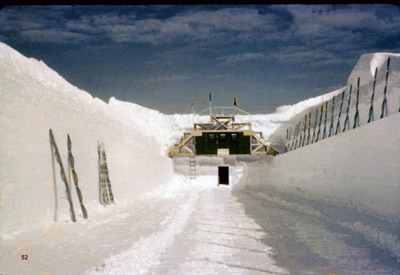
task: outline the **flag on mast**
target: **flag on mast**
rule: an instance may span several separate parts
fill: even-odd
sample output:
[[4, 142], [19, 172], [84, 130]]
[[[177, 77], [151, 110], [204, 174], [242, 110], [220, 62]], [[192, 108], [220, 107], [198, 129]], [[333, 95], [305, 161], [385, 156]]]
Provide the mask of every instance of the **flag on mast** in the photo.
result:
[[237, 106], [237, 99], [238, 98], [234, 97], [233, 105], [236, 106]]
[[211, 91], [209, 94], [209, 100], [211, 103]]

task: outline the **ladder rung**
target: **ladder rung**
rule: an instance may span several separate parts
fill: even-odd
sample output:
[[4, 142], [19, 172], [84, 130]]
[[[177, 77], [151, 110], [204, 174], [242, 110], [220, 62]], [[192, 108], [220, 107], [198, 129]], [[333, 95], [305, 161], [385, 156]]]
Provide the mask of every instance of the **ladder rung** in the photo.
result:
[[196, 179], [196, 158], [194, 157], [189, 157], [189, 171], [191, 181], [192, 179]]

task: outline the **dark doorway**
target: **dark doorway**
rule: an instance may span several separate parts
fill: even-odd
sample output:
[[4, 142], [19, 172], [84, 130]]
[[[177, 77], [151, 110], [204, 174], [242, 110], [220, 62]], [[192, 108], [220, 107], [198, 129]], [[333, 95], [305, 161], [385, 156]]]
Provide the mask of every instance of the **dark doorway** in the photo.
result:
[[227, 166], [219, 166], [218, 169], [218, 184], [222, 184], [229, 185], [229, 167]]

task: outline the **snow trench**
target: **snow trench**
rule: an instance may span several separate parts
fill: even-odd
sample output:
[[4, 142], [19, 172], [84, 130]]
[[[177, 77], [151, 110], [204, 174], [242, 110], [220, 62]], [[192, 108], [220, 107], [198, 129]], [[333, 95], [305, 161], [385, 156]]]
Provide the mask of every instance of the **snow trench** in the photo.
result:
[[[32, 232], [59, 230], [66, 240], [70, 238], [74, 228], [91, 229], [84, 226], [111, 226], [119, 215], [133, 205], [144, 203], [142, 207], [152, 209], [152, 200], [142, 200], [152, 196], [157, 214], [148, 226], [155, 230], [137, 240], [124, 245], [124, 249], [108, 255], [98, 265], [98, 258], [86, 273], [147, 273], [160, 262], [160, 257], [184, 230], [197, 202], [200, 192], [210, 184], [216, 185], [216, 167], [224, 163], [232, 167], [231, 180], [236, 190], [244, 190], [284, 208], [322, 218], [331, 223], [361, 235], [376, 246], [389, 252], [400, 262], [399, 224], [400, 220], [400, 115], [398, 111], [400, 95], [400, 55], [381, 53], [362, 56], [349, 78], [349, 85], [361, 76], [360, 117], [361, 127], [275, 157], [253, 158], [199, 159], [198, 174], [204, 179], [192, 185], [185, 176], [187, 165], [184, 161], [168, 159], [167, 153], [186, 131], [190, 130], [194, 121], [207, 121], [209, 117], [190, 114], [165, 115], [138, 105], [111, 98], [108, 104], [73, 86], [39, 60], [26, 58], [5, 44], [0, 43], [0, 214], [0, 237], [15, 254], [34, 240], [15, 246]], [[340, 89], [317, 97], [300, 102], [292, 106], [281, 106], [274, 114], [264, 115], [238, 116], [237, 121], [252, 121], [254, 130], [263, 132], [265, 137], [282, 153], [287, 128], [294, 125], [309, 112], [341, 93]], [[88, 211], [90, 221], [85, 221], [80, 213], [79, 203], [74, 189], [72, 196], [78, 220], [76, 224], [71, 222], [64, 186], [56, 163], [56, 182], [53, 181], [52, 161], [49, 140], [49, 129], [53, 130], [65, 167], [67, 163], [66, 136], [71, 135], [73, 153], [84, 203]], [[366, 124], [366, 113], [370, 105], [371, 75], [374, 66], [379, 67], [377, 90], [383, 90], [385, 60], [389, 55], [393, 59], [388, 92], [389, 117]], [[105, 208], [98, 202], [98, 165], [97, 142], [105, 143], [111, 182], [116, 204]], [[164, 198], [171, 199], [167, 213], [161, 211]], [[382, 96], [377, 95], [374, 107], [378, 111]], [[178, 204], [173, 203], [178, 196]]]

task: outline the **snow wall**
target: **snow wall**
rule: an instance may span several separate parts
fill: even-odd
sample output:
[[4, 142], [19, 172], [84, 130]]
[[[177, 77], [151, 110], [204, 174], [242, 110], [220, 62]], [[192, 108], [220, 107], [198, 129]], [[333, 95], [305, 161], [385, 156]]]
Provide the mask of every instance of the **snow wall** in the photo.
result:
[[400, 218], [400, 113], [399, 113], [319, 142], [279, 156], [266, 158], [256, 163], [248, 163], [241, 184], [248, 191], [289, 209], [309, 214], [320, 218], [324, 218], [347, 229], [358, 232], [379, 247], [389, 251], [400, 261], [399, 222]]
[[[281, 114], [286, 113], [286, 117], [276, 116], [274, 132], [270, 134], [273, 143], [282, 152], [285, 142], [286, 129], [292, 127], [292, 132], [299, 121], [303, 121], [306, 114], [312, 112], [312, 126], [315, 121], [314, 116], [317, 109], [328, 100], [328, 119], [326, 125], [322, 121], [320, 141], [274, 157], [267, 157], [255, 163], [241, 162], [246, 167], [243, 171], [244, 175], [237, 187], [240, 191], [241, 188], [283, 207], [324, 219], [345, 229], [359, 233], [378, 247], [390, 252], [400, 263], [400, 230], [398, 225], [400, 220], [400, 54], [384, 53], [362, 55], [349, 77], [347, 86], [319, 97], [301, 102], [294, 105], [280, 108]], [[336, 95], [333, 122], [335, 131], [337, 126], [340, 103], [340, 94], [345, 91], [344, 104], [340, 120], [341, 130], [339, 134], [321, 140], [323, 126], [329, 131], [332, 99]], [[380, 119], [386, 73], [387, 57], [391, 58], [387, 95], [388, 117]], [[360, 94], [359, 103], [360, 127], [353, 129], [357, 80], [360, 76]], [[375, 120], [367, 124], [375, 69], [378, 68], [375, 97], [373, 103]], [[342, 133], [350, 85], [354, 86], [350, 105], [349, 118], [350, 130]]]
[[[0, 215], [0, 231], [3, 237], [15, 236], [19, 231], [29, 229], [54, 220], [55, 212], [55, 186], [57, 190], [58, 207], [57, 212], [59, 221], [70, 221], [69, 207], [65, 194], [65, 186], [61, 179], [59, 166], [55, 161], [56, 187], [53, 183], [52, 160], [49, 139], [49, 128], [53, 131], [65, 169], [67, 169], [67, 134], [70, 134], [75, 165], [84, 202], [90, 218], [103, 207], [99, 202], [98, 179], [98, 163], [97, 142], [104, 142], [106, 151], [110, 178], [116, 204], [121, 205], [167, 183], [173, 175], [171, 160], [160, 153], [160, 147], [156, 141], [155, 132], [149, 129], [162, 114], [134, 104], [120, 102], [112, 98], [108, 104], [71, 85], [41, 61], [26, 58], [5, 44], [0, 43], [0, 195], [1, 202]], [[78, 222], [83, 219], [74, 185], [72, 184], [72, 197]], [[132, 113], [124, 113], [119, 110], [128, 105]], [[149, 121], [154, 123], [143, 128]], [[130, 114], [136, 117], [129, 118]]]

